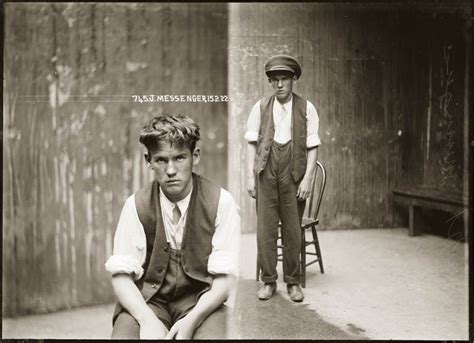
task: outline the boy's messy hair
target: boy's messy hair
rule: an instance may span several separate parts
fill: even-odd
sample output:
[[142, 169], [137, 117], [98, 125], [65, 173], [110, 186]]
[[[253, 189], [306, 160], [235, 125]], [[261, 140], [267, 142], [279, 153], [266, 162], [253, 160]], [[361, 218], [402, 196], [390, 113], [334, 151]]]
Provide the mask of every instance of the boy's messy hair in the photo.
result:
[[196, 142], [200, 140], [200, 127], [192, 119], [187, 116], [183, 115], [164, 114], [154, 118], [141, 129], [139, 141], [150, 151], [153, 151], [159, 148], [159, 145], [164, 142], [168, 142], [171, 146], [184, 147], [188, 147], [193, 152], [196, 146]]

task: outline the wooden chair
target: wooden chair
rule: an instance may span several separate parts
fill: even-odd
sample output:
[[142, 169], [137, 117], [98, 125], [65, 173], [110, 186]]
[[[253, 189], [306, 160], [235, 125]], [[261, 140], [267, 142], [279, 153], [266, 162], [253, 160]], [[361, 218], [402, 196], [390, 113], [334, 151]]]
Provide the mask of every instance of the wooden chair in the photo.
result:
[[[318, 237], [316, 228], [319, 224], [319, 220], [318, 216], [326, 184], [326, 171], [321, 162], [317, 161], [317, 167], [313, 178], [311, 194], [306, 203], [301, 226], [302, 233], [301, 238], [301, 245], [300, 260], [302, 275], [302, 287], [305, 288], [306, 280], [306, 267], [317, 262], [319, 263], [321, 273], [324, 273], [323, 261]], [[279, 225], [279, 243], [277, 246], [279, 250], [278, 257], [278, 261], [282, 262], [282, 252], [283, 244], [281, 234], [281, 222]], [[257, 263], [256, 280], [259, 281], [260, 271], [261, 270], [257, 253]], [[306, 241], [306, 236], [305, 234], [307, 229], [311, 229], [312, 235], [312, 241]], [[307, 255], [316, 257], [313, 260], [307, 261]], [[306, 248], [312, 245], [314, 246], [314, 253]]]

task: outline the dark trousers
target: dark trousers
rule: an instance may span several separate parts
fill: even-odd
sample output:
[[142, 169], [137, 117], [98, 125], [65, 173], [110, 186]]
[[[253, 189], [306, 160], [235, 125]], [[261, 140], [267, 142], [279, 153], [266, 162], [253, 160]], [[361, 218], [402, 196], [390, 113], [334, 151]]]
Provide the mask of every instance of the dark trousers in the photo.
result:
[[[196, 304], [200, 296], [205, 290], [206, 285], [196, 280], [192, 279], [185, 274], [181, 262], [181, 252], [178, 250], [170, 249], [168, 266], [164, 280], [158, 291], [147, 303], [155, 314], [166, 327], [169, 330], [174, 323], [189, 313]], [[195, 331], [194, 338], [226, 338], [226, 322], [228, 309], [223, 304], [217, 310], [207, 317], [200, 327]], [[114, 324], [112, 335], [113, 339], [139, 339], [139, 324], [127, 311], [123, 311], [118, 316]]]
[[273, 282], [277, 280], [278, 276], [276, 269], [277, 261], [277, 250], [278, 228], [279, 221], [281, 221], [281, 231], [283, 243], [283, 266], [284, 282], [291, 284], [297, 284], [301, 282], [300, 257], [301, 231], [300, 227], [306, 201], [297, 201], [296, 195], [299, 183], [295, 182], [291, 173], [291, 141], [283, 145], [273, 142], [265, 168], [259, 175], [257, 179], [257, 235], [258, 257], [262, 272], [261, 281], [266, 282]]

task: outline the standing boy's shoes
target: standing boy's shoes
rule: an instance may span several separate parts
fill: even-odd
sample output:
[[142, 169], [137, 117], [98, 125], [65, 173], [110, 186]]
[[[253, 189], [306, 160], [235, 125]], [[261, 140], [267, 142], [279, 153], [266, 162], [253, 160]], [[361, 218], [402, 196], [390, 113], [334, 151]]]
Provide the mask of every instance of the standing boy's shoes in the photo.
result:
[[271, 283], [264, 283], [264, 284], [259, 290], [257, 293], [258, 298], [261, 300], [266, 300], [271, 298], [275, 292], [277, 287], [276, 281]]
[[290, 299], [295, 302], [300, 302], [304, 299], [304, 295], [299, 285], [297, 284], [288, 284], [287, 287]]

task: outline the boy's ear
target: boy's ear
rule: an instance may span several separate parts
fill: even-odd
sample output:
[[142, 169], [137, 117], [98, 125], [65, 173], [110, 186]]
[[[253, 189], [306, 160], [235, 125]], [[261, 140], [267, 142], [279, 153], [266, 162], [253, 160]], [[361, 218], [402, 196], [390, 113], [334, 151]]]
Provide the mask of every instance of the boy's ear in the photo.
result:
[[193, 165], [197, 165], [199, 163], [200, 159], [200, 147], [195, 147], [194, 151], [192, 152], [193, 164]]
[[145, 152], [144, 155], [144, 159], [145, 157], [146, 164], [150, 164], [150, 157], [151, 159], [149, 152]]

